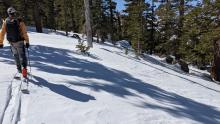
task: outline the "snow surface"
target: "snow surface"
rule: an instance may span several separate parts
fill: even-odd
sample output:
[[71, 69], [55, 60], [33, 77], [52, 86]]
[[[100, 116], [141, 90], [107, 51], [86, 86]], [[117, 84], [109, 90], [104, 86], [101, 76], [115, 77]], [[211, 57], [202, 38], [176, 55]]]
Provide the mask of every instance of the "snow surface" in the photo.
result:
[[0, 98], [0, 124], [95, 124], [220, 124], [220, 86], [210, 81], [207, 77], [201, 76], [202, 71], [197, 70], [190, 74], [186, 74], [179, 70], [175, 67], [164, 63], [159, 57], [146, 55], [145, 58], [138, 59], [131, 53], [125, 55], [123, 50], [110, 44], [94, 44], [94, 48], [90, 50], [90, 56], [80, 54], [76, 51], [75, 46], [79, 40], [63, 36], [62, 32], [58, 33], [49, 33], [41, 34], [29, 31], [30, 40], [32, 45], [30, 49], [31, 69], [33, 76], [29, 85], [30, 94], [24, 94], [19, 91], [20, 81], [11, 80], [16, 71], [13, 59], [8, 44], [4, 49], [0, 49]]

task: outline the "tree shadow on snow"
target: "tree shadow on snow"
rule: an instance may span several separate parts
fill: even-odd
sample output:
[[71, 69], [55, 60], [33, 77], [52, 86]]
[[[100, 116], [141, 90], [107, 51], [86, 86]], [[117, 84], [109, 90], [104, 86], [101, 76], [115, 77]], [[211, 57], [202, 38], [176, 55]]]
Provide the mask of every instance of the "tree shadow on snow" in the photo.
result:
[[[64, 83], [68, 83], [75, 86], [84, 87], [92, 89], [97, 92], [104, 91], [110, 93], [114, 95], [122, 98], [126, 98], [130, 96], [135, 97], [142, 98], [141, 104], [134, 105], [143, 108], [154, 109], [158, 109], [162, 111], [166, 112], [175, 117], [182, 118], [188, 118], [198, 122], [202, 124], [220, 124], [220, 111], [213, 106], [207, 105], [179, 95], [175, 93], [169, 92], [162, 89], [153, 85], [133, 77], [125, 72], [110, 68], [108, 68], [98, 63], [89, 61], [83, 59], [77, 58], [73, 56], [73, 52], [69, 50], [61, 49], [37, 45], [38, 46], [32, 46], [30, 52], [31, 56], [32, 66], [41, 71], [53, 74], [61, 75], [74, 76], [85, 79], [85, 81], [75, 82], [70, 81]], [[47, 87], [53, 91], [68, 98], [80, 101], [86, 101], [90, 99], [94, 99], [94, 97], [84, 94], [80, 93], [62, 85], [50, 83], [40, 77], [33, 77], [38, 81], [34, 83]], [[5, 62], [11, 64], [11, 60], [8, 54], [10, 52], [7, 48], [0, 51], [1, 52], [0, 57], [6, 58], [0, 62]], [[163, 105], [151, 104], [147, 102], [143, 102], [146, 97], [150, 97]], [[96, 79], [100, 80], [106, 83], [101, 83], [95, 82], [88, 79]]]
[[32, 83], [36, 85], [46, 87], [50, 89], [52, 91], [67, 98], [77, 101], [84, 102], [88, 102], [90, 100], [95, 100], [95, 98], [93, 96], [82, 93], [72, 89], [64, 85], [60, 84], [54, 84], [49, 82], [42, 78], [37, 76], [33, 76], [33, 78], [37, 81], [31, 80], [31, 84]]
[[[218, 93], [220, 93], [220, 91], [218, 90], [213, 89], [209, 87], [197, 82], [182, 76], [181, 75], [191, 76], [193, 75], [191, 74], [187, 74], [182, 71], [183, 70], [175, 69], [175, 67], [170, 67], [162, 62], [159, 61], [154, 58], [149, 56], [146, 56], [142, 59], [152, 64], [158, 65], [163, 67], [174, 71], [179, 74], [182, 74], [180, 75], [179, 75], [171, 73], [158, 67], [154, 66], [151, 65], [140, 61], [136, 58], [130, 57], [126, 55], [123, 53], [111, 51], [107, 49], [103, 48], [100, 48], [108, 52], [116, 54], [122, 57], [124, 57], [131, 60], [135, 61], [144, 65], [148, 66], [157, 70], [159, 70], [170, 75], [172, 75], [178, 77], [187, 81], [191, 83], [193, 83], [200, 86], [210, 90], [214, 91]], [[201, 76], [199, 77], [207, 81], [209, 81], [211, 80], [206, 78], [208, 77], [203, 77]], [[198, 77], [197, 75], [196, 77]]]

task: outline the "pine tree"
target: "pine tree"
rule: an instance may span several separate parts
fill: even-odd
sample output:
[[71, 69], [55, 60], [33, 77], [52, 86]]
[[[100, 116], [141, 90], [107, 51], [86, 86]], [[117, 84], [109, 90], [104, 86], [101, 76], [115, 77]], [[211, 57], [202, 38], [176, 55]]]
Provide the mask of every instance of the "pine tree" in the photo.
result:
[[[214, 3], [210, 2], [204, 2], [203, 5], [200, 5], [192, 9], [185, 17], [183, 29], [183, 33], [181, 38], [180, 51], [182, 57], [187, 60], [187, 61], [199, 66], [200, 67], [204, 66], [208, 64], [212, 61], [212, 55], [213, 43], [216, 38], [217, 34], [215, 33], [219, 33], [216, 29], [216, 14], [215, 7], [213, 7]], [[212, 10], [209, 9], [212, 8]]]
[[142, 51], [144, 48], [145, 31], [145, 24], [144, 11], [145, 11], [147, 7], [146, 6], [146, 2], [145, 4], [144, 0], [136, 0], [134, 1], [130, 0], [126, 0], [127, 4], [126, 3], [127, 9], [124, 11], [129, 15], [126, 17], [127, 33], [128, 37], [130, 38], [132, 42], [132, 46], [135, 50], [138, 56], [139, 55], [143, 52]]
[[[149, 50], [150, 54], [153, 54], [154, 49], [155, 51], [155, 46], [156, 42], [155, 44], [156, 39], [155, 41], [156, 37], [156, 34], [155, 36], [156, 31], [156, 27], [155, 20], [156, 20], [155, 13], [155, 9], [156, 5], [155, 7], [155, 2], [156, 1], [152, 0], [151, 6], [150, 10], [151, 8], [151, 13], [149, 13], [149, 16], [147, 13], [146, 19], [150, 18], [149, 19], [148, 22], [150, 26], [150, 34], [149, 38], [150, 36], [149, 43], [150, 41], [149, 46]], [[148, 27], [147, 28], [148, 30]]]
[[93, 0], [91, 6], [91, 11], [93, 16], [92, 17], [92, 24], [93, 36], [97, 36], [97, 42], [99, 42], [101, 37], [104, 37], [102, 36], [105, 29], [103, 28], [107, 27], [102, 23], [106, 23], [104, 22], [105, 17], [104, 17], [105, 15], [104, 14], [103, 1], [101, 0]]
[[115, 38], [119, 40], [122, 39], [123, 35], [122, 30], [122, 16], [120, 12], [117, 12], [116, 14], [117, 20], [116, 18], [117, 22], [116, 27], [117, 33], [116, 37], [118, 38]]
[[115, 20], [116, 10], [115, 12], [116, 7], [116, 3], [111, 0], [106, 0], [108, 5], [109, 12], [109, 16], [110, 22], [109, 20], [110, 24], [109, 22], [110, 28], [109, 27], [110, 35], [110, 39], [114, 45], [115, 43], [116, 37], [115, 30], [116, 32], [115, 25]]
[[171, 52], [173, 52], [175, 47], [176, 33], [175, 33], [177, 28], [176, 25], [176, 18], [177, 14], [176, 14], [174, 6], [175, 2], [169, 0], [165, 0], [160, 2], [160, 6], [157, 8], [156, 12], [159, 19], [158, 23], [158, 27], [160, 31], [159, 38], [159, 42], [161, 42], [157, 44], [160, 44], [155, 48], [162, 54], [174, 54]]

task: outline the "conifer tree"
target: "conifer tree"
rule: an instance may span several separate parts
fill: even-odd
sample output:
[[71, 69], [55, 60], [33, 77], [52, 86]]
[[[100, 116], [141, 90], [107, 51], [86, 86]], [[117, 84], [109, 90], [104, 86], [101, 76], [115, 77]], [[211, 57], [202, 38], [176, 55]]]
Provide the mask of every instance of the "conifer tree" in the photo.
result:
[[130, 0], [126, 0], [127, 4], [126, 3], [127, 9], [124, 11], [128, 14], [127, 15], [125, 19], [127, 24], [126, 23], [127, 29], [127, 33], [128, 37], [131, 41], [132, 42], [132, 46], [135, 50], [137, 54], [138, 55], [142, 53], [144, 48], [145, 36], [145, 21], [144, 12], [146, 11], [147, 7], [147, 6], [144, 0], [136, 0], [134, 1]]
[[169, 0], [163, 0], [165, 1], [161, 1], [159, 6], [157, 10], [156, 11], [159, 20], [158, 23], [158, 27], [160, 31], [159, 38], [159, 42], [160, 42], [158, 46], [156, 47], [157, 51], [158, 51], [163, 54], [172, 54], [172, 51], [173, 53], [175, 47], [176, 31], [177, 27], [176, 26], [176, 21], [177, 23], [176, 16], [177, 16], [175, 10], [174, 5], [175, 3], [173, 1]]

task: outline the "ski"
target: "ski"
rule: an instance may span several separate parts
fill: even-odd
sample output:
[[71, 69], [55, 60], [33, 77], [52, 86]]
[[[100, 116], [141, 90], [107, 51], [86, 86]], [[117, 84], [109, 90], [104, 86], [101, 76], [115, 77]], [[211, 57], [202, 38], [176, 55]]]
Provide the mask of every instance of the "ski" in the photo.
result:
[[19, 80], [20, 80], [20, 76], [16, 75], [18, 74], [18, 72], [14, 74], [13, 77], [12, 82], [14, 79]]
[[23, 77], [21, 73], [20, 80], [21, 80], [20, 87], [20, 91], [25, 94], [29, 94], [29, 88], [28, 90], [29, 83], [29, 79], [27, 77]]
[[21, 77], [16, 75], [14, 77], [15, 80], [21, 80]]
[[21, 92], [25, 94], [29, 94], [29, 88], [28, 90], [29, 83], [29, 79], [28, 78], [24, 78], [22, 81], [22, 86], [23, 84], [21, 91]]

